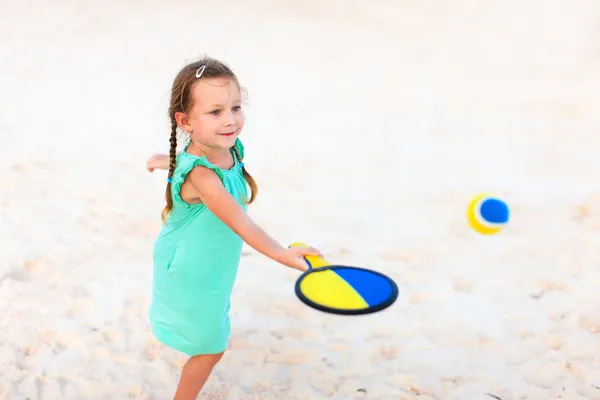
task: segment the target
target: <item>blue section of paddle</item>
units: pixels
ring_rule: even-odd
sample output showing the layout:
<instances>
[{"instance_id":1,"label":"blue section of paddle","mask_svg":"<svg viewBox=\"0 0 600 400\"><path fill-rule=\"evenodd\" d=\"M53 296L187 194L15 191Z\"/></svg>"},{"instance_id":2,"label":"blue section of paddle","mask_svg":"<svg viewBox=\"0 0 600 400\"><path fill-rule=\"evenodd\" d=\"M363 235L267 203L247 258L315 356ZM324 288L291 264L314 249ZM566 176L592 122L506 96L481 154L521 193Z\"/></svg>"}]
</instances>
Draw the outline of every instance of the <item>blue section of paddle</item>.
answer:
<instances>
[{"instance_id":1,"label":"blue section of paddle","mask_svg":"<svg viewBox=\"0 0 600 400\"><path fill-rule=\"evenodd\" d=\"M370 306L376 306L386 301L392 296L393 292L392 286L388 280L382 276L371 272L368 272L364 270L340 267L333 270L337 274L356 290Z\"/></svg>"}]
</instances>

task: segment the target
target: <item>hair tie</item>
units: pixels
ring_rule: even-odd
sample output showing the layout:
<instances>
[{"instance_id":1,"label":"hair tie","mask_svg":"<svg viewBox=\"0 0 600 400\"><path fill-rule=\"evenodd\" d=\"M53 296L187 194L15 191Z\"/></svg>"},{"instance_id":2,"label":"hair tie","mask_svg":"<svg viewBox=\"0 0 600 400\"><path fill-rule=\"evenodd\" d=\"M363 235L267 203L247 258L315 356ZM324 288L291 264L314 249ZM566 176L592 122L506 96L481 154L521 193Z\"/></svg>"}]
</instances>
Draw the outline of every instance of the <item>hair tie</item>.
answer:
<instances>
[{"instance_id":1,"label":"hair tie","mask_svg":"<svg viewBox=\"0 0 600 400\"><path fill-rule=\"evenodd\" d=\"M172 178L168 177L170 178L167 178L167 182L170 183L172 182Z\"/></svg>"},{"instance_id":2,"label":"hair tie","mask_svg":"<svg viewBox=\"0 0 600 400\"><path fill-rule=\"evenodd\" d=\"M239 162L241 163L239 164L242 169L244 167L244 163L243 162Z\"/></svg>"}]
</instances>

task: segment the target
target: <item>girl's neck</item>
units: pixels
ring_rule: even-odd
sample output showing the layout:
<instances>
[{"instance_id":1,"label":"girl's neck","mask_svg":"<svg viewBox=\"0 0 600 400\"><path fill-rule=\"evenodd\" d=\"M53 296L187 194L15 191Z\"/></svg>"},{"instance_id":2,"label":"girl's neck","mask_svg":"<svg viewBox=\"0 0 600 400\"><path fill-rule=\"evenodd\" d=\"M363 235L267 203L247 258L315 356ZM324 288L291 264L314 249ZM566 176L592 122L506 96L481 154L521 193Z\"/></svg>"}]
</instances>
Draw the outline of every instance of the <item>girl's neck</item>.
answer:
<instances>
[{"instance_id":1,"label":"girl's neck","mask_svg":"<svg viewBox=\"0 0 600 400\"><path fill-rule=\"evenodd\" d=\"M230 164L232 160L231 155L229 149L225 149L206 146L191 140L189 145L187 149L187 152L200 157L205 156L209 162L218 166L221 165L226 165Z\"/></svg>"}]
</instances>

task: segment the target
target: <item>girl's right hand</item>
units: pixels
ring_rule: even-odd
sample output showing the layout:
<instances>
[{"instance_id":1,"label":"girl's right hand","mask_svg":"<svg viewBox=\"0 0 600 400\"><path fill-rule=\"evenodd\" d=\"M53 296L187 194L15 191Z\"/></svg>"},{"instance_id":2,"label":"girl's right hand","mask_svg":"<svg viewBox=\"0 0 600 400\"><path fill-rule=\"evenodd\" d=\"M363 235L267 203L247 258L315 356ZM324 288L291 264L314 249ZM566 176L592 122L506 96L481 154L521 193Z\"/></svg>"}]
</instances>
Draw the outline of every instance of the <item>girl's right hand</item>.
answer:
<instances>
[{"instance_id":1,"label":"girl's right hand","mask_svg":"<svg viewBox=\"0 0 600 400\"><path fill-rule=\"evenodd\" d=\"M153 172L155 168L166 170L170 169L169 168L169 156L164 154L154 154L147 162L147 166L146 164L147 169L149 172Z\"/></svg>"},{"instance_id":2,"label":"girl's right hand","mask_svg":"<svg viewBox=\"0 0 600 400\"><path fill-rule=\"evenodd\" d=\"M308 270L308 265L304 257L308 255L315 256L323 257L322 253L318 250L312 247L292 247L283 250L277 261L286 266L299 270L303 272Z\"/></svg>"}]
</instances>

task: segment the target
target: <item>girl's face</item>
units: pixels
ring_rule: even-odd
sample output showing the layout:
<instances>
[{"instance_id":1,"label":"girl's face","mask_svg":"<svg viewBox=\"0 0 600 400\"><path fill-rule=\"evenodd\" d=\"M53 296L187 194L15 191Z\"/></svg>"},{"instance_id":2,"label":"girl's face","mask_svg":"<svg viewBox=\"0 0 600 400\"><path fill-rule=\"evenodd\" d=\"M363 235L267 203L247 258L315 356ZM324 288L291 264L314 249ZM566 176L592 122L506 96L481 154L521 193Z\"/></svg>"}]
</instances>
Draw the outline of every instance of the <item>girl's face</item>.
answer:
<instances>
[{"instance_id":1,"label":"girl's face","mask_svg":"<svg viewBox=\"0 0 600 400\"><path fill-rule=\"evenodd\" d=\"M197 82L192 90L193 99L191 108L187 114L176 115L176 119L182 129L190 133L192 139L201 145L213 148L228 149L233 146L244 124L244 117L241 107L241 95L239 87L234 79L226 78L204 78Z\"/></svg>"}]
</instances>

